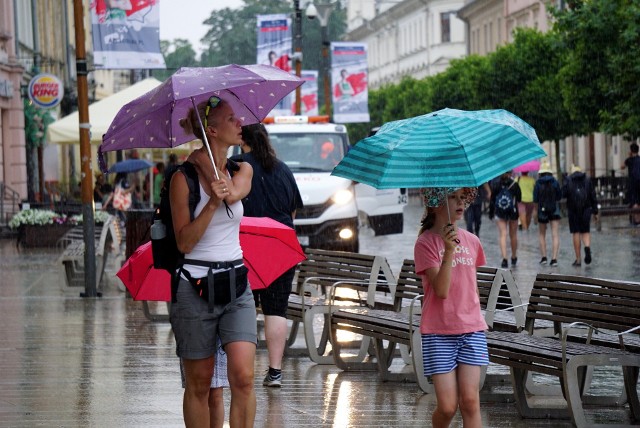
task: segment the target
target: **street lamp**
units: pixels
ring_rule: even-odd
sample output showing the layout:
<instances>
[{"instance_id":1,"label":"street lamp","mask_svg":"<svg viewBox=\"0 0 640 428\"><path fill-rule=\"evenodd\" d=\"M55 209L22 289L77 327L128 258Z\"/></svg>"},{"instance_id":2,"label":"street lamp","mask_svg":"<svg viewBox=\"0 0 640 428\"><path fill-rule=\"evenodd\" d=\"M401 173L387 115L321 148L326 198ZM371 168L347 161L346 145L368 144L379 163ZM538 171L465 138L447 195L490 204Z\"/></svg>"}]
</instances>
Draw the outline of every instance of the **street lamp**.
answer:
<instances>
[{"instance_id":1,"label":"street lamp","mask_svg":"<svg viewBox=\"0 0 640 428\"><path fill-rule=\"evenodd\" d=\"M323 71L324 92L325 104L325 113L331 117L331 98L329 72L329 50L330 42L328 38L328 29L327 29L330 16L335 7L335 3L324 3L315 5L314 3L310 3L306 11L306 16L310 19L318 18L321 28L322 47L323 65L322 63Z\"/></svg>"},{"instance_id":2,"label":"street lamp","mask_svg":"<svg viewBox=\"0 0 640 428\"><path fill-rule=\"evenodd\" d=\"M302 65L302 11L300 7L300 0L294 0L294 24L293 31L294 35L293 42L293 59L295 62L295 72L296 76L301 77ZM295 115L301 115L301 90L298 86L295 91Z\"/></svg>"}]
</instances>

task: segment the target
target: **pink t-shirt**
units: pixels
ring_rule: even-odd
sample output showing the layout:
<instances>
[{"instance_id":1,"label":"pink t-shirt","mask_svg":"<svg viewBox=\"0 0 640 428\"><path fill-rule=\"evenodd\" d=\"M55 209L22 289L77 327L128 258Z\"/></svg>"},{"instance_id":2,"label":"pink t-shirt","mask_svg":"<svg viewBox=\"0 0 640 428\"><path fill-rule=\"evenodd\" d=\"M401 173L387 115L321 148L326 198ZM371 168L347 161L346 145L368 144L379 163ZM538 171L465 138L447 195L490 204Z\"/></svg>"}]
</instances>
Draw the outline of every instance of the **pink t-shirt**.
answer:
<instances>
[{"instance_id":1,"label":"pink t-shirt","mask_svg":"<svg viewBox=\"0 0 640 428\"><path fill-rule=\"evenodd\" d=\"M422 311L421 324L421 334L460 334L486 330L488 328L480 309L480 304L477 290L476 267L486 264L485 255L479 239L474 235L462 229L457 229L458 238L461 242L456 247L452 263L451 284L447 299L442 299L437 297L429 282L425 272L428 268L440 268L445 248L443 240L438 234L428 230L421 234L417 239L414 250L416 273L421 275L425 294Z\"/></svg>"}]
</instances>

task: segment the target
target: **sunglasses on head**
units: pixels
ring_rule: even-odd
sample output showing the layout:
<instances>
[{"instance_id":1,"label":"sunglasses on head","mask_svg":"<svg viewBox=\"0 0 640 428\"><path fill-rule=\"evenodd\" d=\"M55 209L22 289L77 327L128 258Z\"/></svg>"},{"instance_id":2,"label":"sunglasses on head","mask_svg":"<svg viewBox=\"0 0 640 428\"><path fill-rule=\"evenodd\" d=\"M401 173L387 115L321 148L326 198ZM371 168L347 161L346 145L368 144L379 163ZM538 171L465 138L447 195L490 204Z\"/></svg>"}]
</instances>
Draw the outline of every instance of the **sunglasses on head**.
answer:
<instances>
[{"instance_id":1,"label":"sunglasses on head","mask_svg":"<svg viewBox=\"0 0 640 428\"><path fill-rule=\"evenodd\" d=\"M218 96L212 96L208 99L207 104L205 110L204 125L205 129L208 125L207 124L207 119L210 111L215 108L220 104L221 100Z\"/></svg>"}]
</instances>

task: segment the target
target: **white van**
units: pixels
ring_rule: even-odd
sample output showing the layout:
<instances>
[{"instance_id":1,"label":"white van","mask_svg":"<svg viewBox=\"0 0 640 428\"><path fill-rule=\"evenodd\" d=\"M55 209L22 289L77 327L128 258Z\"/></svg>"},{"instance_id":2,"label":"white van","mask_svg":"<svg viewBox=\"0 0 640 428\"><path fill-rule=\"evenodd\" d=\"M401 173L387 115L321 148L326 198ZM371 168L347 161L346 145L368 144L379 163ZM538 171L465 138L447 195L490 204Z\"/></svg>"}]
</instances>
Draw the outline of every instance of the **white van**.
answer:
<instances>
[{"instance_id":1,"label":"white van","mask_svg":"<svg viewBox=\"0 0 640 428\"><path fill-rule=\"evenodd\" d=\"M278 158L287 164L294 175L305 207L297 211L294 223L301 246L359 252L359 219L367 222L377 235L403 232L403 209L407 202L407 194L405 189L379 190L367 185L355 183L343 178L330 175L334 167L344 156L350 147L345 125L328 123L328 117L287 116L267 120L265 125L270 136L270 140Z\"/></svg>"}]
</instances>

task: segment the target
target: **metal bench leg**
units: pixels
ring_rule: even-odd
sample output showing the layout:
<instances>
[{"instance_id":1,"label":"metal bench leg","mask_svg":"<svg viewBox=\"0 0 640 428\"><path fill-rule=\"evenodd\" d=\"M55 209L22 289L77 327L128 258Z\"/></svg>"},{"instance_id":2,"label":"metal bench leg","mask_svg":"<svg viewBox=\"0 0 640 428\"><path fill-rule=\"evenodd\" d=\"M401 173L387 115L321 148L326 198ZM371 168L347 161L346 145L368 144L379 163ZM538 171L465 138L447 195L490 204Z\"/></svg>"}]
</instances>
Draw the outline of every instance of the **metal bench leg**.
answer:
<instances>
[{"instance_id":1,"label":"metal bench leg","mask_svg":"<svg viewBox=\"0 0 640 428\"><path fill-rule=\"evenodd\" d=\"M317 364L333 364L334 361L332 355L324 355L329 336L330 322L328 311L328 307L325 306L321 307L313 307L304 311L304 320L303 325L306 344L310 359ZM323 325L320 340L317 344L315 334L313 327L313 323L315 315L319 315L323 317Z\"/></svg>"},{"instance_id":2,"label":"metal bench leg","mask_svg":"<svg viewBox=\"0 0 640 428\"><path fill-rule=\"evenodd\" d=\"M364 361L368 353L371 337L363 335L357 355L342 356L342 344L337 339L337 329L331 324L330 333L330 341L332 345L332 352L334 363L339 369L346 371L376 371L378 367L376 362Z\"/></svg>"},{"instance_id":3,"label":"metal bench leg","mask_svg":"<svg viewBox=\"0 0 640 428\"><path fill-rule=\"evenodd\" d=\"M512 384L515 398L515 404L518 411L523 418L542 419L548 418L557 419L564 419L570 417L568 409L564 408L535 408L530 406L527 399L526 386L525 386L528 374L528 370L511 367Z\"/></svg>"},{"instance_id":4,"label":"metal bench leg","mask_svg":"<svg viewBox=\"0 0 640 428\"><path fill-rule=\"evenodd\" d=\"M424 370L422 358L421 335L420 330L416 329L413 334L412 339L411 352L413 367L418 385L423 392L427 394L434 394L435 392L431 379L424 376Z\"/></svg>"},{"instance_id":5,"label":"metal bench leg","mask_svg":"<svg viewBox=\"0 0 640 428\"><path fill-rule=\"evenodd\" d=\"M150 321L155 322L168 322L169 320L169 315L167 314L153 314L150 310L148 301L142 301L143 305L143 309L145 317ZM169 303L167 303L167 309L169 309Z\"/></svg>"}]
</instances>

